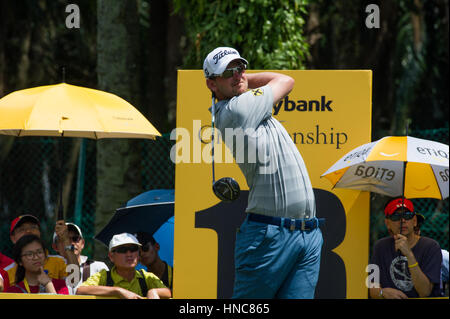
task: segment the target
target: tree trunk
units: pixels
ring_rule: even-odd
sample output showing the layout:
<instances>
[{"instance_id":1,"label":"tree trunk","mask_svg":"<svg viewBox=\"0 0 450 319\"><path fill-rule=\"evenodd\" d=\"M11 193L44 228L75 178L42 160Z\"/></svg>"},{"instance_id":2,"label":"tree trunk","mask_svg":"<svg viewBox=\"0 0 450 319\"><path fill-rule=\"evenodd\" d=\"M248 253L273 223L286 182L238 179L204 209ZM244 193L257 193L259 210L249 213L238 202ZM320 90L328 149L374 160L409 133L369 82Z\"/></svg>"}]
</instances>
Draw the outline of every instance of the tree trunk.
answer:
<instances>
[{"instance_id":1,"label":"tree trunk","mask_svg":"<svg viewBox=\"0 0 450 319\"><path fill-rule=\"evenodd\" d=\"M98 20L97 44L98 48L97 64L98 78L98 88L118 95L138 108L140 102L138 81L139 77L139 69L137 65L139 52L139 36L137 6L136 1L108 0L98 0L97 12ZM95 233L101 230L110 219L117 208L121 207L131 198L142 192L139 146L138 140L118 139L104 139L97 142L97 192ZM105 258L106 254L105 247L95 246L95 258Z\"/></svg>"}]
</instances>

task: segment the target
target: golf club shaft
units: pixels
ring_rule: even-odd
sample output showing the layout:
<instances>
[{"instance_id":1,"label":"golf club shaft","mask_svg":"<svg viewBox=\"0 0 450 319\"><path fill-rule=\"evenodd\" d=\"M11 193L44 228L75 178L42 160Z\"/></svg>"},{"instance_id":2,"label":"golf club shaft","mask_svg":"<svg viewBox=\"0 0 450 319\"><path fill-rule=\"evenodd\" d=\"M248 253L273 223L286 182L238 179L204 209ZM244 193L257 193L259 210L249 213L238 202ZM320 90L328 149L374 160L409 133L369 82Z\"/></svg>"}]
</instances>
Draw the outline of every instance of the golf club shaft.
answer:
<instances>
[{"instance_id":1,"label":"golf club shaft","mask_svg":"<svg viewBox=\"0 0 450 319\"><path fill-rule=\"evenodd\" d=\"M215 181L215 177L214 158L214 138L215 120L215 96L213 92L212 95L212 124L211 141L212 145L211 149L212 161L212 183L214 186Z\"/></svg>"}]
</instances>

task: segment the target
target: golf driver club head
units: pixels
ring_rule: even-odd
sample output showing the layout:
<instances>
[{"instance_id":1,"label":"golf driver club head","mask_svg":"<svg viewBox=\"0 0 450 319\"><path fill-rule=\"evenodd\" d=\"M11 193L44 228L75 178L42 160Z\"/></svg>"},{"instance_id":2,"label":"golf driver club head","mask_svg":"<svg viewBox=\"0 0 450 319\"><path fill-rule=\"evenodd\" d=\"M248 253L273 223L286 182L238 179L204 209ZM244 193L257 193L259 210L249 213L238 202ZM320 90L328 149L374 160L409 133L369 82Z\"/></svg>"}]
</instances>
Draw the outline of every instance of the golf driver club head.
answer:
<instances>
[{"instance_id":1,"label":"golf driver club head","mask_svg":"<svg viewBox=\"0 0 450 319\"><path fill-rule=\"evenodd\" d=\"M240 195L240 187L239 185L233 178L229 177L224 177L214 182L212 187L213 189L214 194L221 200L226 202L230 202L236 200Z\"/></svg>"}]
</instances>

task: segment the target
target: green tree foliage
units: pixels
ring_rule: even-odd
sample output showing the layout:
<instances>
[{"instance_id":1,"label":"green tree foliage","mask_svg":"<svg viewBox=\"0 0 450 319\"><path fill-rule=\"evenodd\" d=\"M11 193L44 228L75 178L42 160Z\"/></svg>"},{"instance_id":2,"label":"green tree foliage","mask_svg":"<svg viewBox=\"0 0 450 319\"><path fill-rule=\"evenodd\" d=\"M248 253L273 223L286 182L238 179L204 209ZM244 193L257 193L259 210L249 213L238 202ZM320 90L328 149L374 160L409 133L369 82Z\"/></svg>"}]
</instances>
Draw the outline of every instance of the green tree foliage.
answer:
<instances>
[{"instance_id":1,"label":"green tree foliage","mask_svg":"<svg viewBox=\"0 0 450 319\"><path fill-rule=\"evenodd\" d=\"M252 69L303 69L306 58L308 47L303 30L305 23L307 0L285 0L281 1L269 0L247 0L243 1L229 0L210 1L206 0L174 0L175 6L175 12L180 12L184 15L186 23L186 31L188 39L192 48L184 59L184 67L191 68L201 68L205 56L214 48L220 46L229 46L238 49L249 62Z\"/></svg>"},{"instance_id":2,"label":"green tree foliage","mask_svg":"<svg viewBox=\"0 0 450 319\"><path fill-rule=\"evenodd\" d=\"M369 1L350 0L342 1L310 0L307 36L311 46L310 51L311 57L306 68L329 69L373 69L373 101L372 114L373 140L389 135L404 135L407 122L410 130L448 127L448 72L449 68L448 23L448 1L403 0ZM380 28L369 29L364 25L367 14L365 10L369 3L377 4L380 9Z\"/></svg>"},{"instance_id":3,"label":"green tree foliage","mask_svg":"<svg viewBox=\"0 0 450 319\"><path fill-rule=\"evenodd\" d=\"M449 97L448 93L449 79L449 21L448 17L449 5L449 1L421 1L421 5L419 13L420 21L420 40L417 50L417 67L421 70L420 77L417 77L409 114L411 118L414 129L426 129L442 127L448 128L449 106Z\"/></svg>"}]
</instances>

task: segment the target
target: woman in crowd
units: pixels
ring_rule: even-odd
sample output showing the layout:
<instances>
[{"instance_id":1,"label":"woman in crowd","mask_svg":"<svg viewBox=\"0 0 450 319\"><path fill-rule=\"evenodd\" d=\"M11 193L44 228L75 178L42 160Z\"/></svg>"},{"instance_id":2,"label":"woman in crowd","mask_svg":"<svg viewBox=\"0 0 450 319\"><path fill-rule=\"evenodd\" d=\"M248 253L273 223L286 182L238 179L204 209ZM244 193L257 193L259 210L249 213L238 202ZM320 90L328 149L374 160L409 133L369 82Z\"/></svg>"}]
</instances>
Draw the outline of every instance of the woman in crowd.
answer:
<instances>
[{"instance_id":1,"label":"woman in crowd","mask_svg":"<svg viewBox=\"0 0 450 319\"><path fill-rule=\"evenodd\" d=\"M7 292L16 293L43 293L64 294L68 294L68 289L64 280L56 279L51 279L43 269L47 255L47 251L43 242L37 235L25 235L17 241L13 249L13 258L18 266L15 279L16 285L9 287Z\"/></svg>"}]
</instances>

